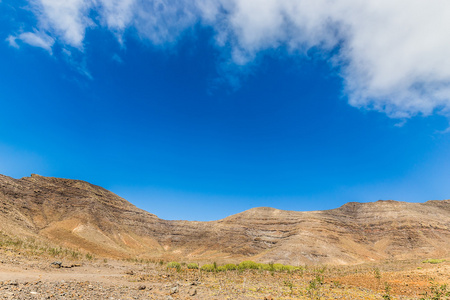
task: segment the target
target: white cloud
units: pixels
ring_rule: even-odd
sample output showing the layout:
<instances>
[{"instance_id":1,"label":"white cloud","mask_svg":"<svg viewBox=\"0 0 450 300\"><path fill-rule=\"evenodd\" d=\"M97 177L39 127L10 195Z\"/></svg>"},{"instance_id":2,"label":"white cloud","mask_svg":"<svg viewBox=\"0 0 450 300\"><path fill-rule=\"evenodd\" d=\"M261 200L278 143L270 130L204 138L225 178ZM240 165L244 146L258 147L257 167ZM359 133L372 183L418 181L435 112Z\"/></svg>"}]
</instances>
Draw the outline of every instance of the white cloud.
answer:
<instances>
[{"instance_id":1,"label":"white cloud","mask_svg":"<svg viewBox=\"0 0 450 300\"><path fill-rule=\"evenodd\" d=\"M16 36L12 36L12 35L7 38L7 40L12 47L19 48L19 45L17 44L17 40L19 40L32 46L38 47L47 50L51 55L52 51L52 47L55 41L53 38L46 34L38 31L33 31L35 32L25 32L20 34Z\"/></svg>"},{"instance_id":2,"label":"white cloud","mask_svg":"<svg viewBox=\"0 0 450 300\"><path fill-rule=\"evenodd\" d=\"M17 39L17 37L11 35L9 36L8 36L6 40L9 44L10 46L15 48L19 48L19 46L16 41Z\"/></svg>"},{"instance_id":3,"label":"white cloud","mask_svg":"<svg viewBox=\"0 0 450 300\"><path fill-rule=\"evenodd\" d=\"M446 0L425 1L421 0L370 0L366 1L344 0L196 0L189 1L171 0L30 0L38 18L40 31L49 32L62 43L82 50L86 28L94 26L105 26L120 38L127 28L135 28L141 38L162 45L176 42L181 33L197 24L212 27L216 33L215 42L235 65L245 66L267 50L281 48L286 49L292 55L303 55L312 48L322 51L324 55L340 72L345 84L345 91L351 105L386 112L390 117L406 118L419 113L427 115L437 111L446 114L450 113L450 42L448 35L450 24L450 2ZM99 19L94 20L89 16L94 10ZM9 42L13 47L16 41L12 37Z\"/></svg>"},{"instance_id":4,"label":"white cloud","mask_svg":"<svg viewBox=\"0 0 450 300\"><path fill-rule=\"evenodd\" d=\"M134 12L133 11L136 0L100 0L101 7L100 5L101 16L103 17L104 21L109 28L113 30L122 31L131 23Z\"/></svg>"},{"instance_id":5,"label":"white cloud","mask_svg":"<svg viewBox=\"0 0 450 300\"><path fill-rule=\"evenodd\" d=\"M93 25L92 21L89 17L90 10L94 4L93 0L66 0L62 1L58 0L30 0L30 1L39 20L40 27L51 32L65 43L73 47L82 49L85 32L87 27Z\"/></svg>"},{"instance_id":6,"label":"white cloud","mask_svg":"<svg viewBox=\"0 0 450 300\"><path fill-rule=\"evenodd\" d=\"M348 28L344 35L346 39L341 54L341 60L348 62L348 67L344 69L343 75L346 81L351 105L366 106L384 111L395 117L407 117L416 113L431 114L436 107L447 111L450 106L450 59L448 55L450 51L450 41L447 37L447 28L450 28L450 3L446 1L425 2L418 0L411 1L387 1L367 2L354 8L356 11L349 10L347 5L339 8L342 21Z\"/></svg>"},{"instance_id":7,"label":"white cloud","mask_svg":"<svg viewBox=\"0 0 450 300\"><path fill-rule=\"evenodd\" d=\"M46 50L50 53L52 53L52 47L54 43L54 39L51 37L43 33L37 32L26 32L21 34L17 37L20 39L24 42L32 46L38 47L42 48Z\"/></svg>"},{"instance_id":8,"label":"white cloud","mask_svg":"<svg viewBox=\"0 0 450 300\"><path fill-rule=\"evenodd\" d=\"M155 0L151 1L139 1L139 9L136 9L135 14L135 19L133 24L136 28L142 37L150 40L155 44L165 44L175 42L181 33L188 28L189 28L199 21L200 13L195 1L173 0Z\"/></svg>"}]
</instances>

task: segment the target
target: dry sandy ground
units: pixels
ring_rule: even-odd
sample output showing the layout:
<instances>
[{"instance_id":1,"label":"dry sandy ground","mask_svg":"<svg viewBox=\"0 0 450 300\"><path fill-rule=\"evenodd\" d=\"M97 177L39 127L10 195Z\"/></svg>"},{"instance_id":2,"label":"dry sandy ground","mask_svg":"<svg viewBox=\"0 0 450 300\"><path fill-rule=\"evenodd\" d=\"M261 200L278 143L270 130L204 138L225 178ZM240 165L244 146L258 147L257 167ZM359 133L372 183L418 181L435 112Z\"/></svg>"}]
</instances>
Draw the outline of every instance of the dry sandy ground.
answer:
<instances>
[{"instance_id":1,"label":"dry sandy ground","mask_svg":"<svg viewBox=\"0 0 450 300\"><path fill-rule=\"evenodd\" d=\"M221 299L384 299L450 299L446 294L450 289L441 287L450 283L450 263L429 264L415 261L390 262L352 266L326 266L308 267L300 272L275 272L255 270L222 272L218 273L184 269L180 272L169 270L163 265L99 259L77 261L61 260L63 268L53 268L51 263L59 260L54 258L30 257L3 249L0 253L0 299ZM441 291L440 298L433 298ZM77 266L67 268L73 264Z\"/></svg>"}]
</instances>

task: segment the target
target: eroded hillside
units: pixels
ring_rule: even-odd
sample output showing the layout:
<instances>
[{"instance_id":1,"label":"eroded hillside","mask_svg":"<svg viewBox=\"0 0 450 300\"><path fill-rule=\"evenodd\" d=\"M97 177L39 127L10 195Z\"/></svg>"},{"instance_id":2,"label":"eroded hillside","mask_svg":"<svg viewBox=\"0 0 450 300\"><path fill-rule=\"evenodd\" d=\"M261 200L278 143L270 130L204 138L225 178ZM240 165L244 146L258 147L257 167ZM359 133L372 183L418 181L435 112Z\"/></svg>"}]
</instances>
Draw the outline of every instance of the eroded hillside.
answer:
<instances>
[{"instance_id":1,"label":"eroded hillside","mask_svg":"<svg viewBox=\"0 0 450 300\"><path fill-rule=\"evenodd\" d=\"M284 211L271 208L255 208L214 222L166 221L136 207L124 199L102 188L83 181L44 177L35 174L18 180L0 174L0 229L9 235L23 237L29 236L63 246L86 250L103 256L124 257L130 256L175 258L179 257L185 260L225 260L249 259L296 264L326 263L345 264L376 260L442 256L448 255L450 247L450 200L430 201L423 203L411 203L392 201L379 201L371 203L348 203L334 210L307 212Z\"/></svg>"}]
</instances>

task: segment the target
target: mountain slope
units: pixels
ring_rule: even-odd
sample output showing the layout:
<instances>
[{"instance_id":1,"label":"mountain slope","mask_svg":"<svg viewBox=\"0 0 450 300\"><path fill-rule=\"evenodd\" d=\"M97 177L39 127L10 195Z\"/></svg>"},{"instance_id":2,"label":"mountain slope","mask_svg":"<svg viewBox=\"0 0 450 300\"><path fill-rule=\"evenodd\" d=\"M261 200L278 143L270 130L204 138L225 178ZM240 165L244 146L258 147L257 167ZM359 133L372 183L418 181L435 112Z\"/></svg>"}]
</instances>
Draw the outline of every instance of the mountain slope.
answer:
<instances>
[{"instance_id":1,"label":"mountain slope","mask_svg":"<svg viewBox=\"0 0 450 300\"><path fill-rule=\"evenodd\" d=\"M326 263L339 264L356 263L371 260L400 259L449 255L450 243L450 200L430 201L423 203L411 203L392 201L379 201L371 203L348 203L334 210L307 212L284 211L271 208L255 208L217 221L207 222L173 221L162 220L152 214L137 208L126 200L102 188L83 181L44 177L35 174L18 180L0 174L0 230L9 235L28 236L52 242L62 246L82 249L101 255L116 257L132 256L174 258L198 260L203 259L227 260L251 259L295 264Z\"/></svg>"}]
</instances>

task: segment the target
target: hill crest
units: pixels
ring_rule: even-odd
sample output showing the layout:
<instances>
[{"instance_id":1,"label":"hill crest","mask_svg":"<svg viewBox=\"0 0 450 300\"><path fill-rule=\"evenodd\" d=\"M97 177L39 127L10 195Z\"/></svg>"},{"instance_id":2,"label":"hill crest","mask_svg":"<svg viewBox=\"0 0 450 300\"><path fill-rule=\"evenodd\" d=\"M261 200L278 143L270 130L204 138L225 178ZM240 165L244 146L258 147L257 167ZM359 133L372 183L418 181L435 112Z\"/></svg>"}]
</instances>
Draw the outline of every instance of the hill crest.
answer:
<instances>
[{"instance_id":1,"label":"hill crest","mask_svg":"<svg viewBox=\"0 0 450 300\"><path fill-rule=\"evenodd\" d=\"M350 202L332 210L302 212L281 210L268 207L258 207L215 221L204 222L164 220L133 205L124 199L103 188L84 181L49 177L34 174L17 180L0 174L0 230L9 235L27 236L40 239L66 247L81 249L105 256L120 257L149 257L172 258L181 257L187 260L232 260L249 259L296 264L314 264L321 263L344 264L387 259L400 259L448 255L450 247L450 200L433 200L422 203L412 203L387 200L366 203Z\"/></svg>"}]
</instances>

